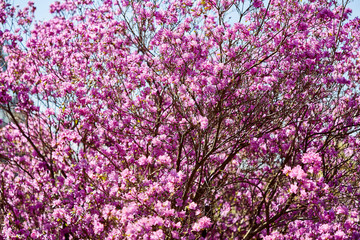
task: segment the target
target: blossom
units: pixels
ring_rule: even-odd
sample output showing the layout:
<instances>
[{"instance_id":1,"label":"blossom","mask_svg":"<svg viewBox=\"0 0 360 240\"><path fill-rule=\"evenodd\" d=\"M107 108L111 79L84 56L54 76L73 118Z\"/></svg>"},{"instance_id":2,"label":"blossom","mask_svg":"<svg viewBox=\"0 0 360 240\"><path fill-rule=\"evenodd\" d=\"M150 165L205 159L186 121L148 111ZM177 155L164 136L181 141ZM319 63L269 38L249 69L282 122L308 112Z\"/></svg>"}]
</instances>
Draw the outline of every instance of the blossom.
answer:
<instances>
[{"instance_id":1,"label":"blossom","mask_svg":"<svg viewBox=\"0 0 360 240\"><path fill-rule=\"evenodd\" d=\"M33 230L30 236L31 238L36 239L40 236L40 233L38 231L34 230L34 232Z\"/></svg>"},{"instance_id":2,"label":"blossom","mask_svg":"<svg viewBox=\"0 0 360 240\"><path fill-rule=\"evenodd\" d=\"M331 231L331 226L328 224L322 224L319 229L321 233L329 233L327 232Z\"/></svg>"},{"instance_id":3,"label":"blossom","mask_svg":"<svg viewBox=\"0 0 360 240\"><path fill-rule=\"evenodd\" d=\"M190 208L188 209L195 210L197 206L197 204L196 203L192 202L191 202L188 207Z\"/></svg>"},{"instance_id":4,"label":"blossom","mask_svg":"<svg viewBox=\"0 0 360 240\"><path fill-rule=\"evenodd\" d=\"M97 221L96 221L92 224L94 224L94 233L97 234L101 233L104 229L104 225L101 223Z\"/></svg>"},{"instance_id":5,"label":"blossom","mask_svg":"<svg viewBox=\"0 0 360 240\"><path fill-rule=\"evenodd\" d=\"M225 202L221 210L221 214L219 215L224 216L225 216L230 212L231 208L230 204L226 202L226 204Z\"/></svg>"},{"instance_id":6,"label":"blossom","mask_svg":"<svg viewBox=\"0 0 360 240\"><path fill-rule=\"evenodd\" d=\"M176 239L180 239L179 233L176 231L172 231L171 233L173 238Z\"/></svg>"},{"instance_id":7,"label":"blossom","mask_svg":"<svg viewBox=\"0 0 360 240\"><path fill-rule=\"evenodd\" d=\"M306 174L298 164L295 168L293 168L289 174L290 177L293 178L297 178L299 180L303 180L305 179L307 175Z\"/></svg>"},{"instance_id":8,"label":"blossom","mask_svg":"<svg viewBox=\"0 0 360 240\"><path fill-rule=\"evenodd\" d=\"M344 206L338 206L336 209L336 214L341 214L348 215L348 209Z\"/></svg>"},{"instance_id":9,"label":"blossom","mask_svg":"<svg viewBox=\"0 0 360 240\"><path fill-rule=\"evenodd\" d=\"M291 172L291 167L290 167L286 165L283 170L282 172L287 175Z\"/></svg>"},{"instance_id":10,"label":"blossom","mask_svg":"<svg viewBox=\"0 0 360 240\"><path fill-rule=\"evenodd\" d=\"M302 158L302 162L304 163L311 164L320 164L321 162L321 157L318 153L311 151L306 153L305 153Z\"/></svg>"},{"instance_id":11,"label":"blossom","mask_svg":"<svg viewBox=\"0 0 360 240\"><path fill-rule=\"evenodd\" d=\"M264 237L262 238L265 240L280 240L284 239L284 236L280 233L277 231L273 231L275 232L271 232L271 234Z\"/></svg>"},{"instance_id":12,"label":"blossom","mask_svg":"<svg viewBox=\"0 0 360 240\"><path fill-rule=\"evenodd\" d=\"M343 231L339 230L337 232L336 230L334 237L335 235L335 239L342 240L343 239L347 239L347 236Z\"/></svg>"},{"instance_id":13,"label":"blossom","mask_svg":"<svg viewBox=\"0 0 360 240\"><path fill-rule=\"evenodd\" d=\"M207 228L211 226L211 222L210 218L209 218L205 216L205 217L200 218L194 225L193 223L192 231L199 231L205 228Z\"/></svg>"},{"instance_id":14,"label":"blossom","mask_svg":"<svg viewBox=\"0 0 360 240\"><path fill-rule=\"evenodd\" d=\"M68 0L55 2L49 10L56 14L48 21L33 21L34 3L24 7L14 7L11 0L0 0L0 119L0 144L1 220L0 235L7 239L56 239L61 238L84 239L218 239L245 238L270 239L358 239L359 225L358 203L360 170L357 151L360 147L360 99L358 95L360 87L360 34L359 19L349 19L350 10L343 7L340 0L309 0L304 2L292 0L238 0L224 0L118 1ZM227 17L230 13L240 20L236 23Z\"/></svg>"},{"instance_id":15,"label":"blossom","mask_svg":"<svg viewBox=\"0 0 360 240\"><path fill-rule=\"evenodd\" d=\"M262 5L262 1L260 0L254 0L253 5L255 8L260 8Z\"/></svg>"},{"instance_id":16,"label":"blossom","mask_svg":"<svg viewBox=\"0 0 360 240\"><path fill-rule=\"evenodd\" d=\"M296 184L291 184L290 189L290 193L297 193L297 190L298 188Z\"/></svg>"},{"instance_id":17,"label":"blossom","mask_svg":"<svg viewBox=\"0 0 360 240\"><path fill-rule=\"evenodd\" d=\"M171 163L171 158L167 155L163 155L159 157L158 160L160 164L164 164L167 165Z\"/></svg>"},{"instance_id":18,"label":"blossom","mask_svg":"<svg viewBox=\"0 0 360 240\"><path fill-rule=\"evenodd\" d=\"M200 116L198 117L198 121L200 124L200 129L204 130L205 129L207 128L208 124L208 119L206 117Z\"/></svg>"},{"instance_id":19,"label":"blossom","mask_svg":"<svg viewBox=\"0 0 360 240\"><path fill-rule=\"evenodd\" d=\"M156 231L151 234L150 238L151 240L155 240L164 239L164 235L165 236L163 232L164 231L160 229Z\"/></svg>"},{"instance_id":20,"label":"blossom","mask_svg":"<svg viewBox=\"0 0 360 240\"><path fill-rule=\"evenodd\" d=\"M55 219L61 218L66 214L66 210L62 208L56 208L55 210L54 208L53 214L52 214Z\"/></svg>"}]
</instances>

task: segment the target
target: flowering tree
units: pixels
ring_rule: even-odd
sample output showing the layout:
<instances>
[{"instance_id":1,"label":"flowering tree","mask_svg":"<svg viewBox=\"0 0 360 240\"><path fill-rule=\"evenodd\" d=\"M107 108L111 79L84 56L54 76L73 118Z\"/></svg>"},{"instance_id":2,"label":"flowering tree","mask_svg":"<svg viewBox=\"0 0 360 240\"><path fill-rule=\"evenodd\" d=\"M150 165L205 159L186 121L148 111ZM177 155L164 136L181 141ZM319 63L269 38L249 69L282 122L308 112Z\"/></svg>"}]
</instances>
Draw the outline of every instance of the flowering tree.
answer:
<instances>
[{"instance_id":1,"label":"flowering tree","mask_svg":"<svg viewBox=\"0 0 360 240\"><path fill-rule=\"evenodd\" d=\"M360 235L360 162L359 155L360 105L359 86L360 28L358 19L349 20L350 9L334 0L250 0L202 0L198 1L178 0L121 0L115 1L68 0L51 4L52 19L46 22L33 22L34 4L30 2L26 8L19 9L10 5L7 0L0 0L0 45L3 49L7 67L0 74L0 107L11 123L0 129L0 228L2 239L336 239L358 239Z\"/></svg>"}]
</instances>

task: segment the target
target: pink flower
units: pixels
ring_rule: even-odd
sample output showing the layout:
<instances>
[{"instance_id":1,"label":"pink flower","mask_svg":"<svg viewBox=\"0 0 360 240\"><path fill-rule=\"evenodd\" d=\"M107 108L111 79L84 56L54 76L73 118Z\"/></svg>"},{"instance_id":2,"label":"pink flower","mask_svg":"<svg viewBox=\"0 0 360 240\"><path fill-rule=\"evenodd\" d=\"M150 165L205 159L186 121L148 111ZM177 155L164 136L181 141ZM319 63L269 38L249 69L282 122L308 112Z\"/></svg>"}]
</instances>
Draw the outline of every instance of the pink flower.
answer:
<instances>
[{"instance_id":1,"label":"pink flower","mask_svg":"<svg viewBox=\"0 0 360 240\"><path fill-rule=\"evenodd\" d=\"M97 221L95 222L94 223L94 233L97 234L101 233L103 231L104 227L105 226L101 223Z\"/></svg>"},{"instance_id":2,"label":"pink flower","mask_svg":"<svg viewBox=\"0 0 360 240\"><path fill-rule=\"evenodd\" d=\"M306 153L305 153L302 158L302 162L308 164L312 165L311 166L308 171L311 173L316 173L320 170L322 161L321 157L318 153L311 151Z\"/></svg>"},{"instance_id":3,"label":"pink flower","mask_svg":"<svg viewBox=\"0 0 360 240\"><path fill-rule=\"evenodd\" d=\"M296 193L298 189L297 185L295 184L291 184L290 189L290 193Z\"/></svg>"},{"instance_id":4,"label":"pink flower","mask_svg":"<svg viewBox=\"0 0 360 240\"><path fill-rule=\"evenodd\" d=\"M319 229L321 233L326 233L330 231L331 230L331 226L330 228L329 224L325 224L321 225Z\"/></svg>"},{"instance_id":5,"label":"pink flower","mask_svg":"<svg viewBox=\"0 0 360 240\"><path fill-rule=\"evenodd\" d=\"M173 238L176 239L180 239L179 234L177 231L172 231L171 233Z\"/></svg>"},{"instance_id":6,"label":"pink flower","mask_svg":"<svg viewBox=\"0 0 360 240\"><path fill-rule=\"evenodd\" d=\"M60 218L64 216L66 212L65 210L61 208L56 208L58 209L54 209L53 214L52 214L55 219L56 219Z\"/></svg>"},{"instance_id":7,"label":"pink flower","mask_svg":"<svg viewBox=\"0 0 360 240\"><path fill-rule=\"evenodd\" d=\"M167 155L163 155L159 157L158 160L160 163L161 164L167 165L171 163L171 158Z\"/></svg>"},{"instance_id":8,"label":"pink flower","mask_svg":"<svg viewBox=\"0 0 360 240\"><path fill-rule=\"evenodd\" d=\"M307 175L306 174L298 164L296 167L292 169L289 175L292 178L297 178L299 180L303 180L305 179Z\"/></svg>"},{"instance_id":9,"label":"pink flower","mask_svg":"<svg viewBox=\"0 0 360 240\"><path fill-rule=\"evenodd\" d=\"M300 189L300 191L301 196L304 200L308 195L306 191L302 189L301 191Z\"/></svg>"},{"instance_id":10,"label":"pink flower","mask_svg":"<svg viewBox=\"0 0 360 240\"><path fill-rule=\"evenodd\" d=\"M260 8L262 5L262 1L260 0L256 0L253 2L253 6L256 8Z\"/></svg>"},{"instance_id":11,"label":"pink flower","mask_svg":"<svg viewBox=\"0 0 360 240\"><path fill-rule=\"evenodd\" d=\"M102 232L104 228L104 226L101 222L100 224L100 219L98 215L96 213L93 217L93 224L94 228L93 226L94 232L96 234L98 234Z\"/></svg>"},{"instance_id":12,"label":"pink flower","mask_svg":"<svg viewBox=\"0 0 360 240\"><path fill-rule=\"evenodd\" d=\"M192 229L192 231L199 231L205 228L207 228L211 226L211 222L210 218L209 218L205 216L205 217L200 218L193 226Z\"/></svg>"},{"instance_id":13,"label":"pink flower","mask_svg":"<svg viewBox=\"0 0 360 240\"><path fill-rule=\"evenodd\" d=\"M311 152L313 151L309 152L308 152L303 155L302 160L303 163L313 164L317 164L321 163L321 158L319 154L315 152Z\"/></svg>"},{"instance_id":14,"label":"pink flower","mask_svg":"<svg viewBox=\"0 0 360 240\"><path fill-rule=\"evenodd\" d=\"M137 161L140 166L143 166L147 164L148 162L148 158L144 156L141 157L137 160L139 161Z\"/></svg>"},{"instance_id":15,"label":"pink flower","mask_svg":"<svg viewBox=\"0 0 360 240\"><path fill-rule=\"evenodd\" d=\"M338 240L346 239L347 236L346 235L343 231L339 230L335 233L335 239L340 239Z\"/></svg>"},{"instance_id":16,"label":"pink flower","mask_svg":"<svg viewBox=\"0 0 360 240\"><path fill-rule=\"evenodd\" d=\"M162 230L161 229L151 234L150 238L151 240L155 240L164 239L164 234Z\"/></svg>"},{"instance_id":17,"label":"pink flower","mask_svg":"<svg viewBox=\"0 0 360 240\"><path fill-rule=\"evenodd\" d=\"M287 175L291 172L291 167L287 166L285 166L283 170L283 172L286 176Z\"/></svg>"},{"instance_id":18,"label":"pink flower","mask_svg":"<svg viewBox=\"0 0 360 240\"><path fill-rule=\"evenodd\" d=\"M31 236L30 234L31 238L35 239L39 237L40 235L38 231L34 230L31 234Z\"/></svg>"},{"instance_id":19,"label":"pink flower","mask_svg":"<svg viewBox=\"0 0 360 240\"><path fill-rule=\"evenodd\" d=\"M348 213L348 209L347 208L343 206L340 206L336 208L336 214L342 214L347 215Z\"/></svg>"},{"instance_id":20,"label":"pink flower","mask_svg":"<svg viewBox=\"0 0 360 240\"><path fill-rule=\"evenodd\" d=\"M277 231L272 232L270 235L265 236L263 239L266 240L279 240L284 239L284 236Z\"/></svg>"},{"instance_id":21,"label":"pink flower","mask_svg":"<svg viewBox=\"0 0 360 240\"><path fill-rule=\"evenodd\" d=\"M196 203L192 202L189 204L189 209L194 210L196 209L197 205Z\"/></svg>"},{"instance_id":22,"label":"pink flower","mask_svg":"<svg viewBox=\"0 0 360 240\"><path fill-rule=\"evenodd\" d=\"M224 217L230 212L231 208L230 204L226 202L225 204L224 202L224 204L221 211L220 215Z\"/></svg>"},{"instance_id":23,"label":"pink flower","mask_svg":"<svg viewBox=\"0 0 360 240\"><path fill-rule=\"evenodd\" d=\"M200 116L198 121L200 124L200 128L203 130L207 128L208 124L208 119L205 117Z\"/></svg>"}]
</instances>

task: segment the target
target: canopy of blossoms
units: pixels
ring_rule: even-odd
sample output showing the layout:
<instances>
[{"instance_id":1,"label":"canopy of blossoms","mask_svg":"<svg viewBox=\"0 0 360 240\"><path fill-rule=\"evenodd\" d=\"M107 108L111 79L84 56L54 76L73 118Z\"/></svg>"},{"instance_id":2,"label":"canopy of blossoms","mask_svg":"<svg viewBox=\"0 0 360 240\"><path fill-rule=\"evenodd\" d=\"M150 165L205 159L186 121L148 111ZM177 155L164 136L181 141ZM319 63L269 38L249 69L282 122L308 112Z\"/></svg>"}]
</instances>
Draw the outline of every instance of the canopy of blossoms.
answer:
<instances>
[{"instance_id":1,"label":"canopy of blossoms","mask_svg":"<svg viewBox=\"0 0 360 240\"><path fill-rule=\"evenodd\" d=\"M0 74L0 109L7 119L0 131L0 239L246 239L360 239L360 233L360 134L360 65L360 21L350 18L351 10L342 5L346 1L324 0L165 0L65 0L51 5L52 20L41 22L34 20L35 5L31 2L23 9L12 6L10 0L0 0L0 39L2 66Z\"/></svg>"}]
</instances>

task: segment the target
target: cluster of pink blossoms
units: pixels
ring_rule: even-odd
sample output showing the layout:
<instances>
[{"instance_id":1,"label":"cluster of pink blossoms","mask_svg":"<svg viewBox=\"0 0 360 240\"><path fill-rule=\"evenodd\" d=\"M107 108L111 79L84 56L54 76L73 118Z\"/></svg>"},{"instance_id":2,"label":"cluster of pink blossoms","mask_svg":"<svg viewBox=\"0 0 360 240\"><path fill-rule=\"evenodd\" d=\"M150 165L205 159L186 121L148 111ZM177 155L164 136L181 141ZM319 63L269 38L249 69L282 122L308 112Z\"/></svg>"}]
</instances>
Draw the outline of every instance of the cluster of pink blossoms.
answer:
<instances>
[{"instance_id":1,"label":"cluster of pink blossoms","mask_svg":"<svg viewBox=\"0 0 360 240\"><path fill-rule=\"evenodd\" d=\"M65 0L51 4L52 20L41 22L34 20L35 5L31 2L23 9L11 5L11 0L0 0L0 63L4 63L0 71L0 111L3 122L0 129L0 239L108 239L267 239L360 239L360 61L360 20L351 18L351 11L338 0L170 0L166 1L144 0Z\"/></svg>"}]
</instances>

